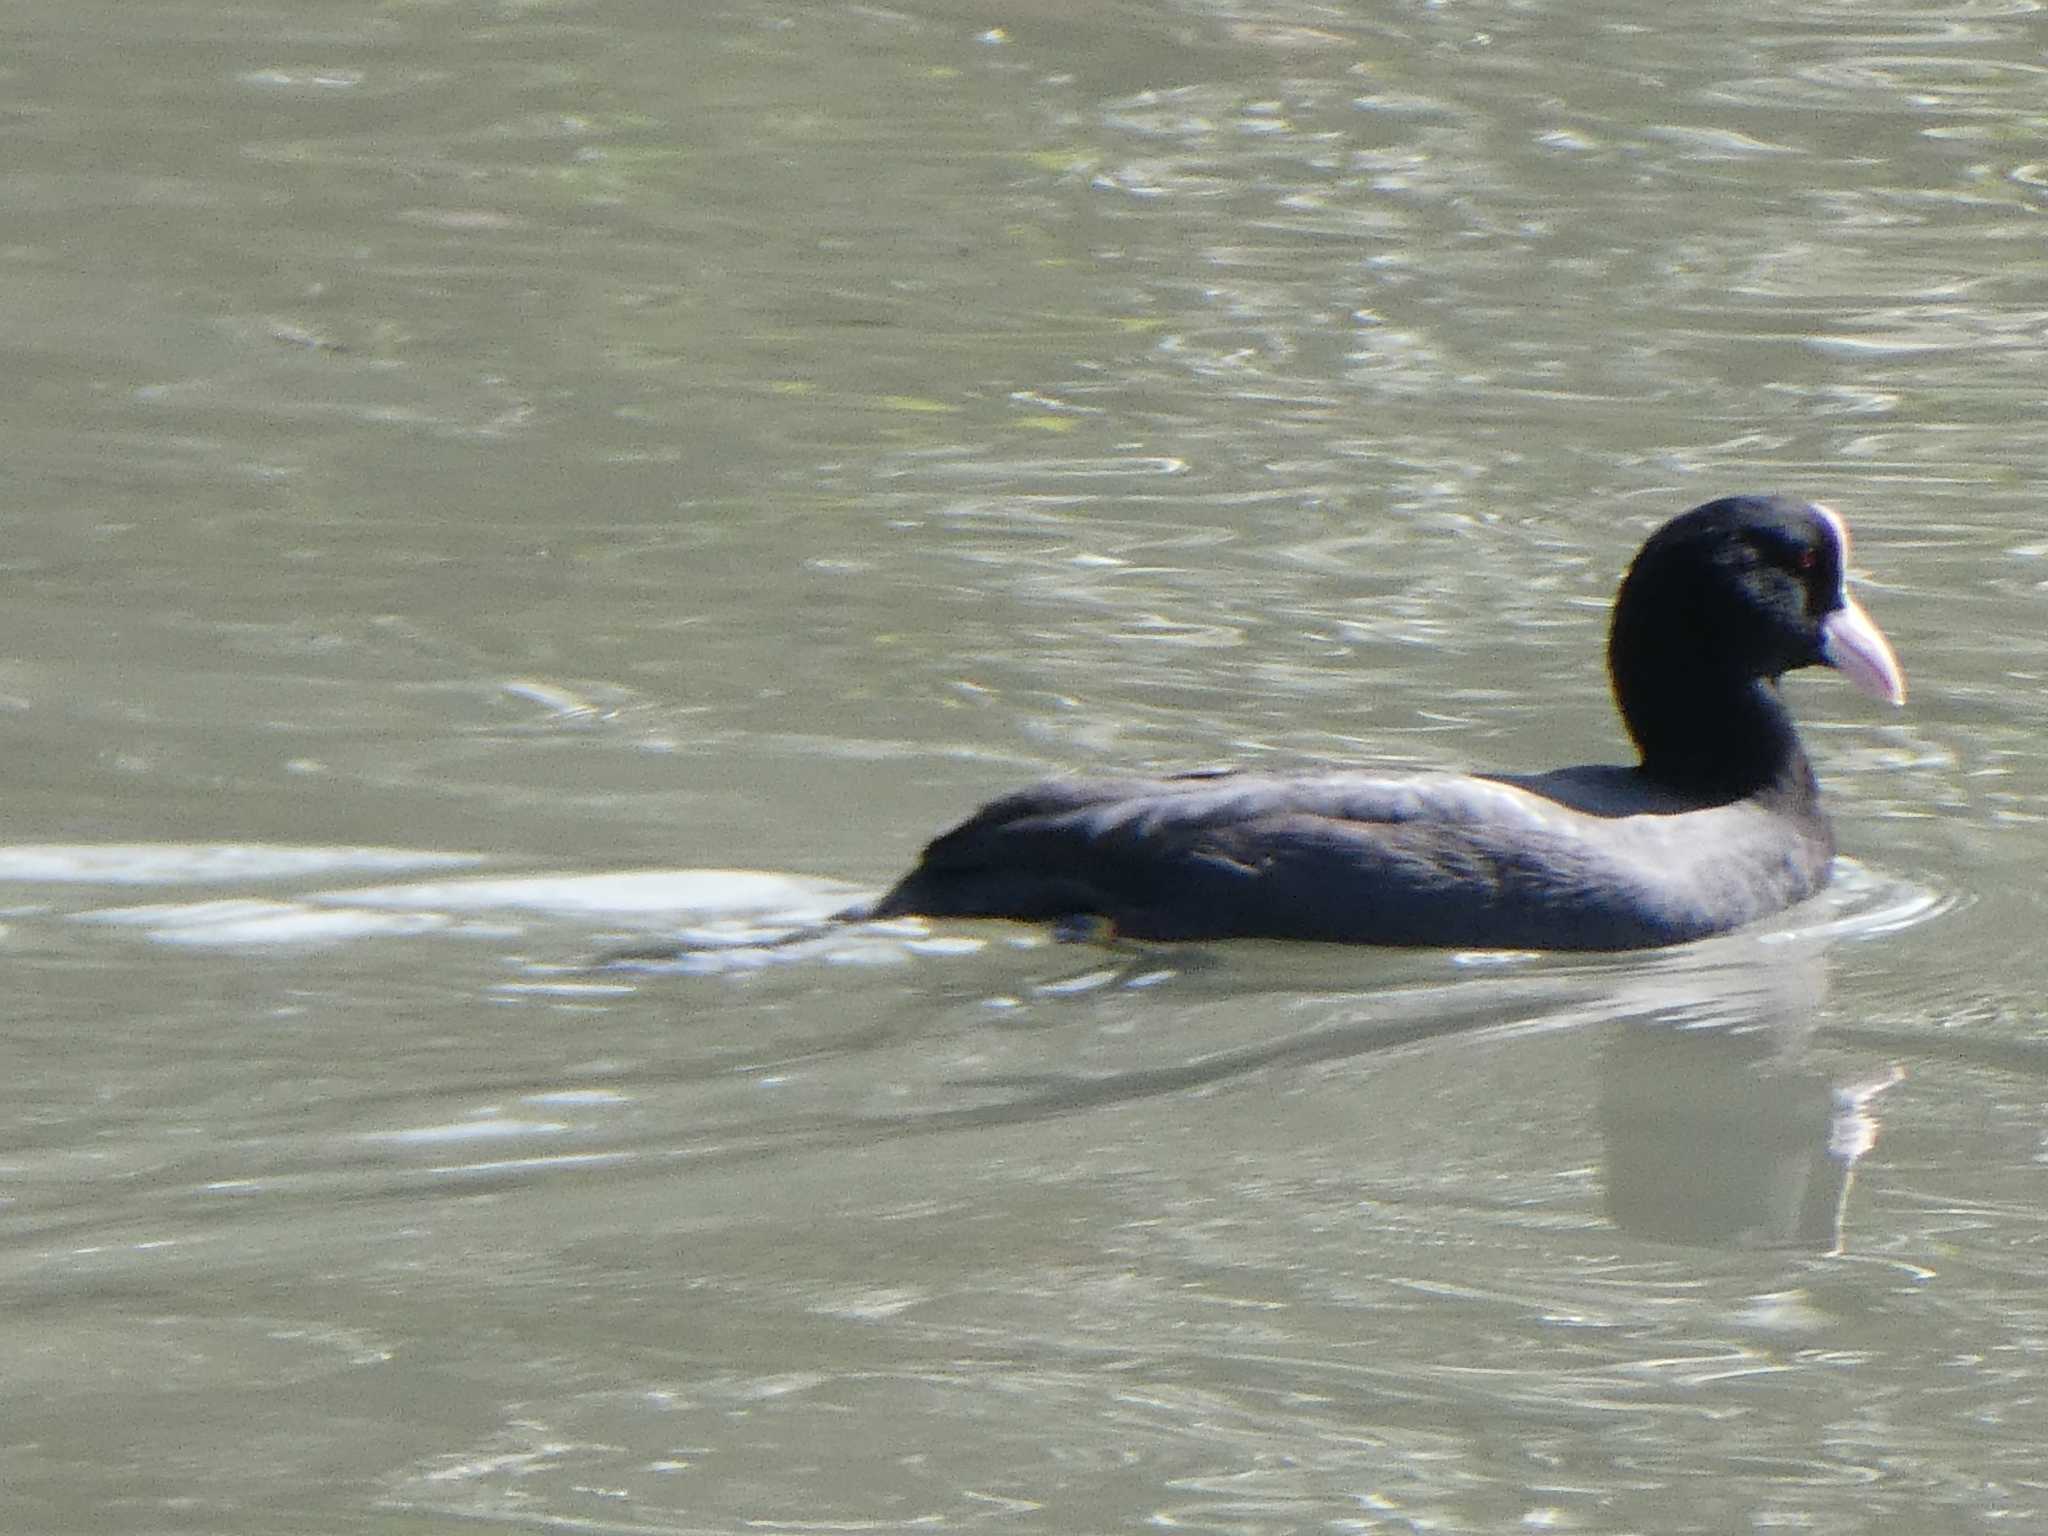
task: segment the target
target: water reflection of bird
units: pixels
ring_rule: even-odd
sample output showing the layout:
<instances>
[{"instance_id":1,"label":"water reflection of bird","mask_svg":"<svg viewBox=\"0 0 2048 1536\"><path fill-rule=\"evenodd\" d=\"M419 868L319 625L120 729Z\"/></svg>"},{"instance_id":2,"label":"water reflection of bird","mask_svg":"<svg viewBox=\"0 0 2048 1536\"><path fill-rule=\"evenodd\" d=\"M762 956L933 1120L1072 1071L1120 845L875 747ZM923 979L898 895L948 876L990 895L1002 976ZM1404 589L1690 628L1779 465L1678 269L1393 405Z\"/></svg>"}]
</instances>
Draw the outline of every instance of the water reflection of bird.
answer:
<instances>
[{"instance_id":1,"label":"water reflection of bird","mask_svg":"<svg viewBox=\"0 0 2048 1536\"><path fill-rule=\"evenodd\" d=\"M1054 920L1136 939L1288 938L1359 943L1555 949L1625 949L1679 942L1737 926L1795 903L1827 883L1835 846L1814 776L1777 686L1783 672L1814 665L1834 667L1866 693L1901 704L1906 686L1887 641L1846 589L1849 532L1833 510L1782 496L1735 496L1700 506L1661 527L1638 552L1614 603L1607 660L1618 707L1641 759L1637 766L1583 766L1536 774L1392 774L1348 770L1291 777L1223 771L1169 777L1053 780L998 799L928 845L916 867L860 916L964 916Z\"/></svg>"},{"instance_id":2,"label":"water reflection of bird","mask_svg":"<svg viewBox=\"0 0 2048 1536\"><path fill-rule=\"evenodd\" d=\"M1686 1244L1802 1247L1831 1252L1843 1247L1845 1210L1854 1166L1877 1141L1876 1098L1904 1075L1890 1063L1844 1082L1802 1062L1796 1045L1787 1051L1781 1030L1803 1039L1803 1021L1763 1021L1761 1028L1704 1030L1634 1029L1617 1037L1603 1057L1600 1111L1606 1211L1616 1226L1639 1237Z\"/></svg>"}]
</instances>

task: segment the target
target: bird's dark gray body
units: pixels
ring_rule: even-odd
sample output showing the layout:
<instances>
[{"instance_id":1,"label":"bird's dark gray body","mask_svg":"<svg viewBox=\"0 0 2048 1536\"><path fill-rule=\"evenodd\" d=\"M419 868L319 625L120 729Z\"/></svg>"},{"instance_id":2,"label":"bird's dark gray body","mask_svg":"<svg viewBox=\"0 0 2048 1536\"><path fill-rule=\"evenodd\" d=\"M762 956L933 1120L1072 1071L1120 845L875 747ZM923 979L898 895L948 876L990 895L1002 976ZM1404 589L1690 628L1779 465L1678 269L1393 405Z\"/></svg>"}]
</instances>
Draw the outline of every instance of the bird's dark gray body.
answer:
<instances>
[{"instance_id":1,"label":"bird's dark gray body","mask_svg":"<svg viewBox=\"0 0 2048 1536\"><path fill-rule=\"evenodd\" d=\"M1595 767L1519 779L1433 774L1390 776L1354 772L1282 777L1243 773L1176 778L1049 781L1003 797L928 845L917 868L879 901L873 913L1058 919L1082 913L1101 917L1132 939L1267 937L1378 944L1601 950L1639 948L1685 941L1780 910L1824 886L1835 850L1826 821L1748 797L1708 810L1643 786L1635 769Z\"/></svg>"}]
</instances>

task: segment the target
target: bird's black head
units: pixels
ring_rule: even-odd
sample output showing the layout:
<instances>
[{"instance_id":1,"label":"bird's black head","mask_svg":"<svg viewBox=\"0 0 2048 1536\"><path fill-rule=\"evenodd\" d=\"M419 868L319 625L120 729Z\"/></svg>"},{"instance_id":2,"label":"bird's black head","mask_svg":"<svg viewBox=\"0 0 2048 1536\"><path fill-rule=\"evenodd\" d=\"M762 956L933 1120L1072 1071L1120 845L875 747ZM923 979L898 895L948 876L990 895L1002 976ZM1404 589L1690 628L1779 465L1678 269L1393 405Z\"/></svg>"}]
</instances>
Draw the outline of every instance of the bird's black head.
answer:
<instances>
[{"instance_id":1,"label":"bird's black head","mask_svg":"<svg viewBox=\"0 0 2048 1536\"><path fill-rule=\"evenodd\" d=\"M1744 794L1781 774L1806 771L1773 684L1785 672L1817 664L1836 668L1863 690L1898 705L1904 699L1905 682L1886 640L1845 588L1850 541L1845 523L1831 509L1789 497L1749 495L1711 501L1672 520L1650 536L1632 564L1614 604L1608 660L1618 704L1650 774L1701 792Z\"/></svg>"}]
</instances>

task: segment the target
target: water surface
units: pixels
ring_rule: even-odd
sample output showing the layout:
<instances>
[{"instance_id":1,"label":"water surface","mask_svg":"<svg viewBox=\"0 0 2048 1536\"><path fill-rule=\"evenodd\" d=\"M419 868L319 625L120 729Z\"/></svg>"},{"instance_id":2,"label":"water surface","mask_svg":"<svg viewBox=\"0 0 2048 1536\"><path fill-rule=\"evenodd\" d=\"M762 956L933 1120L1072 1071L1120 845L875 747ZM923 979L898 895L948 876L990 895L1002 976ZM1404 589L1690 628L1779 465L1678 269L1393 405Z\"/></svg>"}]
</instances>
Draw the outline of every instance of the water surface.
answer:
<instances>
[{"instance_id":1,"label":"water surface","mask_svg":"<svg viewBox=\"0 0 2048 1536\"><path fill-rule=\"evenodd\" d=\"M1963 1530L2043 1519L2043 1165L2043 681L2044 73L2030 6L1406 4L374 5L18 5L5 111L6 574L0 692L10 730L0 888L15 983L0 1100L0 1293L7 1300L0 1512L19 1531L836 1530ZM982 799L1043 771L1362 761L1529 768L1620 754L1598 655L1613 581L1647 528L1711 494L1774 487L1826 498L1854 522L1864 591L1913 681L1898 716L1819 676L1789 682L1850 858L1834 893L1766 928L1663 955L1572 958L1229 947L1117 954L989 924L754 943L897 874L923 837ZM705 947L671 967L591 969L594 955L686 929Z\"/></svg>"}]
</instances>

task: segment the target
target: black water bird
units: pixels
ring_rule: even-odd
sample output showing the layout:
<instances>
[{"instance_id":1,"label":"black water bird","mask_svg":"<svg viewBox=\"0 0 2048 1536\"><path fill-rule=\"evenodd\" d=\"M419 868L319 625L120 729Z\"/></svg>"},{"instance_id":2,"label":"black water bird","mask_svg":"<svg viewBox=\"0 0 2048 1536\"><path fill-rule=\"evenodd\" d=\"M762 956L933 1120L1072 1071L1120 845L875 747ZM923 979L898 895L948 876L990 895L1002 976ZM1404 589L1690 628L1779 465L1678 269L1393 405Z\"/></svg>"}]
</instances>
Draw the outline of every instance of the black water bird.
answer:
<instances>
[{"instance_id":1,"label":"black water bird","mask_svg":"<svg viewBox=\"0 0 2048 1536\"><path fill-rule=\"evenodd\" d=\"M1636 766L1581 766L1534 774L1389 773L1349 770L1286 776L1241 772L1047 781L1000 798L928 844L915 868L860 915L1050 919L1144 941L1254 937L1373 944L1565 950L1632 949L1686 941L1750 922L1800 901L1827 883L1836 847L1815 778L1779 691L1782 673L1814 665L1833 667L1867 694L1901 705L1906 685L1888 642L1846 588L1850 534L1832 509L1783 496L1742 495L1710 501L1653 533L1633 561L1613 606L1607 660L1617 706L1641 760Z\"/></svg>"}]
</instances>

